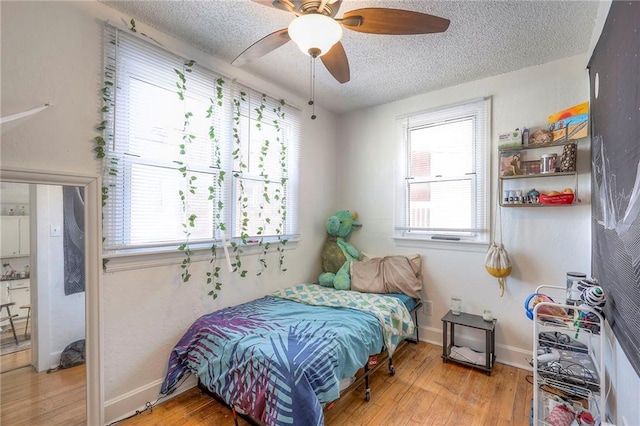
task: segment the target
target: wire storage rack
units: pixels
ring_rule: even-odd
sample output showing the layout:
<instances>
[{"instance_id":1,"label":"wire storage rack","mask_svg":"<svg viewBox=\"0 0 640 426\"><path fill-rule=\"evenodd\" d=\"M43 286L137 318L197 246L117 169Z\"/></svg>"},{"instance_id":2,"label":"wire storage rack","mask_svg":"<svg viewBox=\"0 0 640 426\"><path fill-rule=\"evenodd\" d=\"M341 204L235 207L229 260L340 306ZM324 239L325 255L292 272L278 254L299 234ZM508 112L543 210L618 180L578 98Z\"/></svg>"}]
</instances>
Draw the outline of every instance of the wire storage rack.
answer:
<instances>
[{"instance_id":1,"label":"wire storage rack","mask_svg":"<svg viewBox=\"0 0 640 426\"><path fill-rule=\"evenodd\" d=\"M571 419L579 420L579 424L598 424L605 419L606 395L604 361L604 348L605 338L604 319L600 313L585 304L566 304L566 288L562 287L542 285L536 289L536 293L552 296L555 303L545 301L537 303L533 309L533 358L532 362L534 374L533 409L532 425L547 425L564 424Z\"/></svg>"}]
</instances>

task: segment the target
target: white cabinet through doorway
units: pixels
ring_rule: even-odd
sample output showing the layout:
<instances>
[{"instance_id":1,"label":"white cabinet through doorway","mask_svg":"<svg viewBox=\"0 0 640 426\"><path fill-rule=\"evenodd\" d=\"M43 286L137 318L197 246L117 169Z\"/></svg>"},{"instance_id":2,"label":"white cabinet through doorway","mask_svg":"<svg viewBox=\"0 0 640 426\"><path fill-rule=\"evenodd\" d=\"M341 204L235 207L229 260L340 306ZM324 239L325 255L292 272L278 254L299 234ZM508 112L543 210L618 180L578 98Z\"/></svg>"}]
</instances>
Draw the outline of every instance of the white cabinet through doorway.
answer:
<instances>
[{"instance_id":1,"label":"white cabinet through doorway","mask_svg":"<svg viewBox=\"0 0 640 426\"><path fill-rule=\"evenodd\" d=\"M0 236L1 240L0 249L0 257L8 257L29 256L29 216L0 216Z\"/></svg>"}]
</instances>

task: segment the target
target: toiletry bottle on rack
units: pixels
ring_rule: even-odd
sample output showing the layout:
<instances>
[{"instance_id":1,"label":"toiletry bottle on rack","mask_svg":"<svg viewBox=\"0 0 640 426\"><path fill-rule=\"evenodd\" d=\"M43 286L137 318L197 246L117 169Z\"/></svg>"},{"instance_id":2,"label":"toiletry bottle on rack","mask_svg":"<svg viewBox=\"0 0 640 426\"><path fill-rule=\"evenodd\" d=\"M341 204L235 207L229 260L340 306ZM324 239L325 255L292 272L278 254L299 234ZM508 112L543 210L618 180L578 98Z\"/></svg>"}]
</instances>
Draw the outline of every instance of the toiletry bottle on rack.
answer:
<instances>
[{"instance_id":1,"label":"toiletry bottle on rack","mask_svg":"<svg viewBox=\"0 0 640 426\"><path fill-rule=\"evenodd\" d=\"M529 142L529 129L525 127L522 132L522 144L524 147L528 146Z\"/></svg>"}]
</instances>

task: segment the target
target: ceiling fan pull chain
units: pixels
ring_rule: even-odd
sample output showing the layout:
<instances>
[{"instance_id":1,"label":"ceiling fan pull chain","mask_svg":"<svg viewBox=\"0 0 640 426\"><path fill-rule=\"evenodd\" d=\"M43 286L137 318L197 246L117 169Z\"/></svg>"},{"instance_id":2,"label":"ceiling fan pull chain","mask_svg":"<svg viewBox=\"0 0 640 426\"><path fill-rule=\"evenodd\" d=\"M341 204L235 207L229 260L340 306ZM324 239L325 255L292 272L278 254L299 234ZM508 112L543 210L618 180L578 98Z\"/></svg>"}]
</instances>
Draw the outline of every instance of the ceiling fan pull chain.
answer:
<instances>
[{"instance_id":1,"label":"ceiling fan pull chain","mask_svg":"<svg viewBox=\"0 0 640 426\"><path fill-rule=\"evenodd\" d=\"M315 68L316 56L310 55L310 99L308 103L312 108L312 112L311 119L314 120L316 119L315 110L315 105L314 101L315 97Z\"/></svg>"}]
</instances>

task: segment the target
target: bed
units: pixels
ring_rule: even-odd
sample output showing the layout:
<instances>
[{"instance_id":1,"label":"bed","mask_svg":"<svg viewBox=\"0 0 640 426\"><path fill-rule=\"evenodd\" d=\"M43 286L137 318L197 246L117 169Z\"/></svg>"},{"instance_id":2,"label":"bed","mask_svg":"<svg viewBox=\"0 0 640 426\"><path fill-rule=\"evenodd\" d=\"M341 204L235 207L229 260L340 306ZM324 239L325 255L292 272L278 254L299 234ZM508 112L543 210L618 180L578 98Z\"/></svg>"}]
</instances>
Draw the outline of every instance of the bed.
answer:
<instances>
[{"instance_id":1,"label":"bed","mask_svg":"<svg viewBox=\"0 0 640 426\"><path fill-rule=\"evenodd\" d=\"M188 374L196 374L200 387L255 424L274 425L324 425L323 409L341 396L341 384L365 381L369 398L368 377L372 371L370 359L384 352L389 359L389 372L394 373L392 358L399 345L409 339L417 341L416 327L411 315L417 318L416 312L420 304L418 300L403 294L374 294L348 290L344 291L326 288L316 284L300 284L259 299L208 314L196 320L172 350L161 392L165 395L171 394Z\"/></svg>"}]
</instances>

